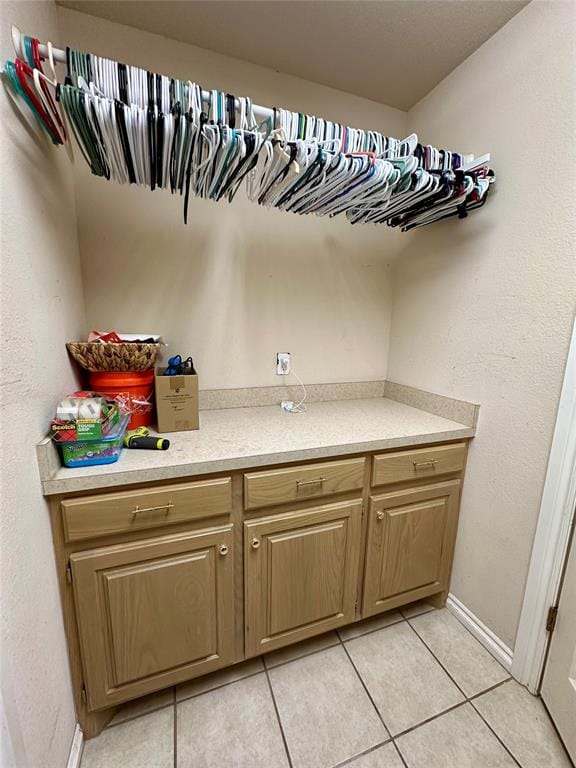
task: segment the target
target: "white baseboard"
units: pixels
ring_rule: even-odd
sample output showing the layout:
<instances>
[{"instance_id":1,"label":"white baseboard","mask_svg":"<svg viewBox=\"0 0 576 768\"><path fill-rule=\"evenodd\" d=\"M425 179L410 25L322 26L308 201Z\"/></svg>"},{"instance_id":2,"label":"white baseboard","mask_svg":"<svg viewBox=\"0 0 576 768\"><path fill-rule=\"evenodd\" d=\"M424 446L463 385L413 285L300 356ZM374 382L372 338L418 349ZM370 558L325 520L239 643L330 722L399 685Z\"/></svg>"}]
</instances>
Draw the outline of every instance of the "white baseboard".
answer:
<instances>
[{"instance_id":1,"label":"white baseboard","mask_svg":"<svg viewBox=\"0 0 576 768\"><path fill-rule=\"evenodd\" d=\"M76 724L68 760L67 764L67 768L80 768L80 766L83 748L83 732L78 724Z\"/></svg>"},{"instance_id":2,"label":"white baseboard","mask_svg":"<svg viewBox=\"0 0 576 768\"><path fill-rule=\"evenodd\" d=\"M485 625L464 605L454 596L454 595L449 594L446 604L447 608L498 661L507 671L511 670L513 655L513 651Z\"/></svg>"}]
</instances>

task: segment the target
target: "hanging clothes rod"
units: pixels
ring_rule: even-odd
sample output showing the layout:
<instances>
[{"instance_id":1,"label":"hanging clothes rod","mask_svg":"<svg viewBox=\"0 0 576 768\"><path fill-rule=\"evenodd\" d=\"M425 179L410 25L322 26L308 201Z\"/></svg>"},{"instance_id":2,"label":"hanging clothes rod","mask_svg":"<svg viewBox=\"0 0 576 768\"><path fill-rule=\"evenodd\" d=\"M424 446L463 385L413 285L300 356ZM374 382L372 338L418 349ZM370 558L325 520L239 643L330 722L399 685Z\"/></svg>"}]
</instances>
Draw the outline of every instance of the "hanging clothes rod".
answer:
<instances>
[{"instance_id":1,"label":"hanging clothes rod","mask_svg":"<svg viewBox=\"0 0 576 768\"><path fill-rule=\"evenodd\" d=\"M21 47L21 42L23 35L19 28L13 24L11 29L13 45L18 58L25 59L24 52ZM274 117L274 109L257 105L253 105L253 109L256 119L264 120ZM62 49L54 47L50 44L53 61L66 64L66 51ZM49 46L40 42L39 49L40 54L44 59L49 60L50 56ZM202 89L202 98L207 101L210 99L211 95L209 91ZM240 101L235 98L235 106L239 107Z\"/></svg>"},{"instance_id":2,"label":"hanging clothes rod","mask_svg":"<svg viewBox=\"0 0 576 768\"><path fill-rule=\"evenodd\" d=\"M254 106L249 98L235 98L218 90L204 91L201 86L87 53L59 49L22 34L16 26L11 27L16 61L7 61L4 70L12 90L25 101L55 144L65 144L69 138L60 114L63 109L79 149L94 175L118 182L165 189L184 196L184 220L186 224L189 194L200 198L231 202L242 184L250 201L302 215L334 216L345 214L351 223L385 223L406 231L454 216L465 219L470 211L483 206L495 177L487 165L491 155L476 157L420 144L415 133L401 141L370 130L357 129L298 112ZM66 82L58 83L54 62L67 64ZM41 62L48 60L53 80L45 76ZM235 130L236 108L240 114L239 130ZM53 100L61 102L59 113ZM267 120L268 131L261 130Z\"/></svg>"}]
</instances>

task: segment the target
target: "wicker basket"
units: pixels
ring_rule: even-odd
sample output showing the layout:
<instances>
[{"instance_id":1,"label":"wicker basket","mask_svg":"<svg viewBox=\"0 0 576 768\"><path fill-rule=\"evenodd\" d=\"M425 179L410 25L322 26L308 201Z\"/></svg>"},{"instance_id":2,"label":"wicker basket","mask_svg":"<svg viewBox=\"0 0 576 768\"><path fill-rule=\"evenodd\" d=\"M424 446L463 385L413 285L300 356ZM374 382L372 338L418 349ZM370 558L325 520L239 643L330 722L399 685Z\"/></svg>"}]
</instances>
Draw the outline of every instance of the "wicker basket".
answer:
<instances>
[{"instance_id":1,"label":"wicker basket","mask_svg":"<svg viewBox=\"0 0 576 768\"><path fill-rule=\"evenodd\" d=\"M159 353L160 343L112 343L90 342L69 342L66 346L73 358L85 369L92 372L109 371L144 371L153 367Z\"/></svg>"}]
</instances>

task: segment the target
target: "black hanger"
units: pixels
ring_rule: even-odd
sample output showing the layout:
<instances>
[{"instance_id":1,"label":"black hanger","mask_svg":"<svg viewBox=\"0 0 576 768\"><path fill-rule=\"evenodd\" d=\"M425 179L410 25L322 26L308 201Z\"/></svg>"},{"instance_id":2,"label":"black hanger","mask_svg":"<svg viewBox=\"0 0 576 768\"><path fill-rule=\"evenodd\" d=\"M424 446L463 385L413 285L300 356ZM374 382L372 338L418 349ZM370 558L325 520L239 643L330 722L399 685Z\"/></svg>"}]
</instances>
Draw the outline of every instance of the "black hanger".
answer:
<instances>
[{"instance_id":1,"label":"black hanger","mask_svg":"<svg viewBox=\"0 0 576 768\"><path fill-rule=\"evenodd\" d=\"M124 104L116 99L114 103L117 122L119 127L121 144L128 172L129 180L130 183L136 183L136 179L134 169L127 132L125 121L124 108Z\"/></svg>"},{"instance_id":2,"label":"black hanger","mask_svg":"<svg viewBox=\"0 0 576 768\"><path fill-rule=\"evenodd\" d=\"M196 144L202 140L202 131L204 126L208 120L206 113L203 110L200 115L200 124L197 133L194 135L188 158L186 173L186 183L184 205L184 222L187 223L188 217L188 209L193 157L196 151ZM192 116L191 111L188 114L188 118L192 123Z\"/></svg>"},{"instance_id":3,"label":"black hanger","mask_svg":"<svg viewBox=\"0 0 576 768\"><path fill-rule=\"evenodd\" d=\"M228 118L228 124L230 128L234 129L236 125L235 97L230 94L226 94L226 107Z\"/></svg>"},{"instance_id":4,"label":"black hanger","mask_svg":"<svg viewBox=\"0 0 576 768\"><path fill-rule=\"evenodd\" d=\"M172 145L170 153L169 167L170 183L171 191L173 195L177 186L177 179L176 174L177 170L176 163L176 151L180 134L181 124L181 107L180 102L176 102L172 108L171 113L175 119L175 128L172 140Z\"/></svg>"},{"instance_id":5,"label":"black hanger","mask_svg":"<svg viewBox=\"0 0 576 768\"><path fill-rule=\"evenodd\" d=\"M121 63L117 63L118 74L119 92L120 98L123 103L128 105L127 80L127 70L126 65Z\"/></svg>"},{"instance_id":6,"label":"black hanger","mask_svg":"<svg viewBox=\"0 0 576 768\"><path fill-rule=\"evenodd\" d=\"M161 187L163 182L163 155L164 145L165 123L165 114L159 109L156 122L157 133L156 150L156 182L157 186Z\"/></svg>"}]
</instances>

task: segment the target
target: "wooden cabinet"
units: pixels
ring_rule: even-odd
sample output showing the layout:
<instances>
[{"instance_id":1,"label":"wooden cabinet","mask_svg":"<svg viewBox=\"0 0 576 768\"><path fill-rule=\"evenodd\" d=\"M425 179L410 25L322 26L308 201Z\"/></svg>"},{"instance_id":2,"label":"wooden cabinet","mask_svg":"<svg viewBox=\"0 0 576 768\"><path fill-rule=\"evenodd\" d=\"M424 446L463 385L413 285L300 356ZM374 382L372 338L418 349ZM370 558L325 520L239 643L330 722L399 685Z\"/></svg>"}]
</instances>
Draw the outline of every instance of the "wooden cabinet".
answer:
<instances>
[{"instance_id":1,"label":"wooden cabinet","mask_svg":"<svg viewBox=\"0 0 576 768\"><path fill-rule=\"evenodd\" d=\"M457 527L460 479L407 489L371 497L368 518L368 534L362 609L362 616L369 616L442 591L448 588L453 551Z\"/></svg>"},{"instance_id":2,"label":"wooden cabinet","mask_svg":"<svg viewBox=\"0 0 576 768\"><path fill-rule=\"evenodd\" d=\"M213 670L232 662L234 649L234 582L232 525L177 534L84 551L70 555L70 560L88 707L93 710L124 701Z\"/></svg>"},{"instance_id":3,"label":"wooden cabinet","mask_svg":"<svg viewBox=\"0 0 576 768\"><path fill-rule=\"evenodd\" d=\"M112 715L114 705L297 642L372 615L433 595L440 604L448 591L467 445L464 441L284 466L232 471L226 476L205 476L112 491L55 498L51 510L78 718L87 737L97 734Z\"/></svg>"},{"instance_id":4,"label":"wooden cabinet","mask_svg":"<svg viewBox=\"0 0 576 768\"><path fill-rule=\"evenodd\" d=\"M362 510L361 500L355 500L247 521L244 525L245 609L245 656L253 656L337 627L354 620L358 572Z\"/></svg>"}]
</instances>

